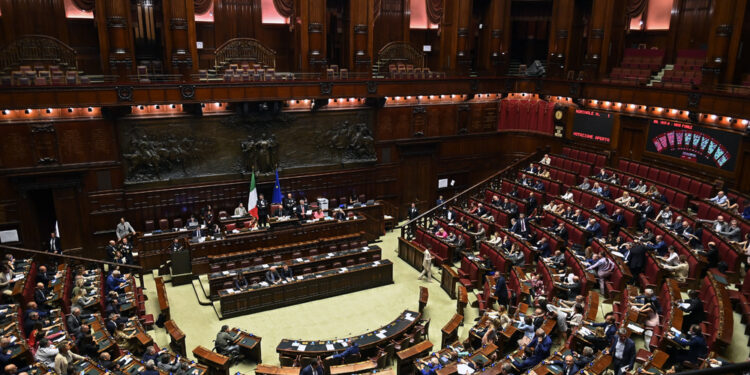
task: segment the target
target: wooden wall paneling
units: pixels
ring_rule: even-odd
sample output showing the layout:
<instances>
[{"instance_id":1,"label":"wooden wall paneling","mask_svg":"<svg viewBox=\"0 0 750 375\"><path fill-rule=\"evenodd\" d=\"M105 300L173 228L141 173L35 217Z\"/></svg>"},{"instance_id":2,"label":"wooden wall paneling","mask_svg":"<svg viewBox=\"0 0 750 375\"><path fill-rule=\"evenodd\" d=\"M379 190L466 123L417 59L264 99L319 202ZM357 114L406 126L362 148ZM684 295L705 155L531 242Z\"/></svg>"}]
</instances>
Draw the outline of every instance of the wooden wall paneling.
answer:
<instances>
[{"instance_id":1,"label":"wooden wall paneling","mask_svg":"<svg viewBox=\"0 0 750 375\"><path fill-rule=\"evenodd\" d=\"M81 201L78 196L77 188L72 187L53 189L53 193L55 208L55 213L58 221L61 241L63 248L67 249L79 247L83 246L82 237L81 218L79 205Z\"/></svg>"},{"instance_id":2,"label":"wooden wall paneling","mask_svg":"<svg viewBox=\"0 0 750 375\"><path fill-rule=\"evenodd\" d=\"M676 58L677 52L684 49L704 49L708 43L708 38L712 15L712 3L718 2L713 0L683 0L674 2L679 4L677 15L678 21L677 25L670 25L670 28L674 28L676 32L674 39L674 53L672 59Z\"/></svg>"},{"instance_id":3,"label":"wooden wall paneling","mask_svg":"<svg viewBox=\"0 0 750 375\"><path fill-rule=\"evenodd\" d=\"M727 61L726 69L723 76L721 77L723 82L728 83L733 83L736 76L741 78L741 75L736 75L736 71L738 68L738 55L740 52L743 35L742 32L744 30L745 12L747 8L747 0L737 0L736 7L734 11L731 25L733 31L729 41ZM740 66L741 72L744 68Z\"/></svg>"},{"instance_id":4,"label":"wooden wall paneling","mask_svg":"<svg viewBox=\"0 0 750 375\"><path fill-rule=\"evenodd\" d=\"M734 13L737 7L737 0L725 0L721 1L712 1L712 10L708 40L707 59L705 67L709 69L703 71L702 85L706 87L711 87L720 82L722 76L726 73L729 54L730 41L734 32ZM741 30L741 26L738 30L737 31Z\"/></svg>"},{"instance_id":5,"label":"wooden wall paneling","mask_svg":"<svg viewBox=\"0 0 750 375\"><path fill-rule=\"evenodd\" d=\"M32 144L32 134L27 124L4 124L0 150L0 168L18 168L35 166L37 159L34 158L32 147L28 146Z\"/></svg>"},{"instance_id":6,"label":"wooden wall paneling","mask_svg":"<svg viewBox=\"0 0 750 375\"><path fill-rule=\"evenodd\" d=\"M572 15L574 7L574 0L554 0L553 5L549 42L549 55L548 68L549 66L548 76L559 78L563 78L566 69L568 65L570 45L570 36L572 25Z\"/></svg>"},{"instance_id":7,"label":"wooden wall paneling","mask_svg":"<svg viewBox=\"0 0 750 375\"><path fill-rule=\"evenodd\" d=\"M135 66L134 47L130 7L130 1L108 0L96 0L96 7L95 18L99 32L99 44L102 69L105 73L119 75L122 80L127 80L127 75L133 73Z\"/></svg>"},{"instance_id":8,"label":"wooden wall paneling","mask_svg":"<svg viewBox=\"0 0 750 375\"><path fill-rule=\"evenodd\" d=\"M401 190L400 192L401 202L399 206L400 210L400 217L405 217L410 203L415 202L420 212L424 212L433 206L436 198L437 182L437 176L435 172L435 156L438 146L437 142L433 141L431 142L418 142L398 144L399 152L402 157L400 179Z\"/></svg>"},{"instance_id":9,"label":"wooden wall paneling","mask_svg":"<svg viewBox=\"0 0 750 375\"><path fill-rule=\"evenodd\" d=\"M261 22L261 17L260 0L214 0L214 24L215 38L214 42L216 47L231 39L241 37L257 38L256 29L256 24Z\"/></svg>"},{"instance_id":10,"label":"wooden wall paneling","mask_svg":"<svg viewBox=\"0 0 750 375\"><path fill-rule=\"evenodd\" d=\"M509 61L508 49L510 45L511 29L510 12L511 0L490 0L487 10L484 14L484 26L480 32L480 44L478 47L478 69L485 72L497 74L503 74L507 73Z\"/></svg>"},{"instance_id":11,"label":"wooden wall paneling","mask_svg":"<svg viewBox=\"0 0 750 375\"><path fill-rule=\"evenodd\" d=\"M164 49L166 59L165 64L169 72L173 74L182 74L185 80L190 80L190 74L197 73L198 59L196 43L196 27L193 0L165 0L162 2Z\"/></svg>"},{"instance_id":12,"label":"wooden wall paneling","mask_svg":"<svg viewBox=\"0 0 750 375\"><path fill-rule=\"evenodd\" d=\"M37 165L59 164L60 160L59 146L55 126L51 123L43 123L41 124L34 124L30 125L30 129L32 137L32 144L35 160Z\"/></svg>"},{"instance_id":13,"label":"wooden wall paneling","mask_svg":"<svg viewBox=\"0 0 750 375\"><path fill-rule=\"evenodd\" d=\"M392 41L409 41L410 36L409 19L410 0L380 0L381 7L379 16L375 21L373 33L373 52L376 54L383 46Z\"/></svg>"},{"instance_id":14,"label":"wooden wall paneling","mask_svg":"<svg viewBox=\"0 0 750 375\"><path fill-rule=\"evenodd\" d=\"M736 169L736 185L738 190L744 192L750 191L750 138L744 136L744 140L741 146L742 150L740 154L741 155L739 163Z\"/></svg>"},{"instance_id":15,"label":"wooden wall paneling","mask_svg":"<svg viewBox=\"0 0 750 375\"><path fill-rule=\"evenodd\" d=\"M326 50L326 35L327 31L326 4L324 0L311 0L295 2L298 16L302 22L297 27L298 41L297 47L298 53L297 59L300 63L299 67L301 71L310 72L323 72L328 62Z\"/></svg>"},{"instance_id":16,"label":"wooden wall paneling","mask_svg":"<svg viewBox=\"0 0 750 375\"><path fill-rule=\"evenodd\" d=\"M23 35L47 35L58 39L67 44L68 44L68 31L65 21L65 14L63 1L53 0L3 0L0 4L0 9L2 9L2 13L4 32L3 40L8 43Z\"/></svg>"},{"instance_id":17,"label":"wooden wall paneling","mask_svg":"<svg viewBox=\"0 0 750 375\"><path fill-rule=\"evenodd\" d=\"M79 19L71 18L66 20L67 28L69 31L69 45L75 49L78 69L88 74L102 74L102 68L99 48L98 33L94 19Z\"/></svg>"},{"instance_id":18,"label":"wooden wall paneling","mask_svg":"<svg viewBox=\"0 0 750 375\"><path fill-rule=\"evenodd\" d=\"M450 72L467 72L471 67L472 52L471 51L472 43L470 40L471 34L469 31L469 27L471 15L471 9L473 1L463 1L443 0L443 15L440 26L440 41L441 57L440 67L442 70Z\"/></svg>"},{"instance_id":19,"label":"wooden wall paneling","mask_svg":"<svg viewBox=\"0 0 750 375\"><path fill-rule=\"evenodd\" d=\"M352 0L349 4L348 41L348 66L350 70L358 72L366 72L370 70L373 56L373 44L374 14L375 0Z\"/></svg>"},{"instance_id":20,"label":"wooden wall paneling","mask_svg":"<svg viewBox=\"0 0 750 375\"><path fill-rule=\"evenodd\" d=\"M608 69L614 63L609 60L619 61L619 52L615 53L612 51L621 49L624 35L625 21L622 16L625 11L625 1L621 0L594 0L591 15L592 20L588 34L588 46L585 64L588 79L594 79L604 76Z\"/></svg>"},{"instance_id":21,"label":"wooden wall paneling","mask_svg":"<svg viewBox=\"0 0 750 375\"><path fill-rule=\"evenodd\" d=\"M199 62L198 63L198 69L213 69L215 57L214 53L217 46L218 46L215 41L216 39L215 22L196 22L196 41L199 41L203 43L203 48L197 50Z\"/></svg>"},{"instance_id":22,"label":"wooden wall paneling","mask_svg":"<svg viewBox=\"0 0 750 375\"><path fill-rule=\"evenodd\" d=\"M376 140L389 140L406 138L410 138L413 134L410 127L413 108L406 106L396 106L392 107L386 107L377 111L376 136Z\"/></svg>"},{"instance_id":23,"label":"wooden wall paneling","mask_svg":"<svg viewBox=\"0 0 750 375\"><path fill-rule=\"evenodd\" d=\"M430 135L428 132L429 130L429 119L427 115L427 109L423 106L416 106L412 107L411 106L412 112L410 124L411 126L410 130L410 134L414 137L420 137Z\"/></svg>"}]
</instances>

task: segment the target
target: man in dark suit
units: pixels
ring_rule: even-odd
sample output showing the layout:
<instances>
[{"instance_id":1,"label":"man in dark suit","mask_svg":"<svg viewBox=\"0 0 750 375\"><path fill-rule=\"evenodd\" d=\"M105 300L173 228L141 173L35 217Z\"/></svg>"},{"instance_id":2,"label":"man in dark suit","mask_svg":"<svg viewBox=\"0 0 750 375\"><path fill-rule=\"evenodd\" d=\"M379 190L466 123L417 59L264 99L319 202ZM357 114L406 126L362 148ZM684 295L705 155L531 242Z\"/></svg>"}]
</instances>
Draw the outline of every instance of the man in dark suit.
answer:
<instances>
[{"instance_id":1,"label":"man in dark suit","mask_svg":"<svg viewBox=\"0 0 750 375\"><path fill-rule=\"evenodd\" d=\"M277 269L274 265L266 272L265 276L266 280L269 284L276 284L281 282L282 278Z\"/></svg>"},{"instance_id":2,"label":"man in dark suit","mask_svg":"<svg viewBox=\"0 0 750 375\"><path fill-rule=\"evenodd\" d=\"M308 207L303 199L300 199L299 204L295 206L294 205L293 211L294 215L299 219L302 220L306 220L310 218L310 217L311 216L307 215Z\"/></svg>"},{"instance_id":3,"label":"man in dark suit","mask_svg":"<svg viewBox=\"0 0 750 375\"><path fill-rule=\"evenodd\" d=\"M626 260L629 267L631 271L633 278L632 280L634 281L638 280L638 277L642 272L646 262L646 254L647 248L641 243L635 243L630 249L629 256Z\"/></svg>"},{"instance_id":4,"label":"man in dark suit","mask_svg":"<svg viewBox=\"0 0 750 375\"><path fill-rule=\"evenodd\" d=\"M554 234L564 241L567 241L568 237L568 232L565 226L564 222L560 221L558 224L554 229L553 232Z\"/></svg>"},{"instance_id":5,"label":"man in dark suit","mask_svg":"<svg viewBox=\"0 0 750 375\"><path fill-rule=\"evenodd\" d=\"M653 244L648 245L648 248L655 251L659 256L665 256L667 252L667 247L668 247L666 243L663 239L663 235L657 235L655 238L655 243Z\"/></svg>"},{"instance_id":6,"label":"man in dark suit","mask_svg":"<svg viewBox=\"0 0 750 375\"><path fill-rule=\"evenodd\" d=\"M595 218L590 218L586 227L585 226L585 230L589 233L590 237L588 238L597 238L601 237L602 233L601 225L597 222Z\"/></svg>"},{"instance_id":7,"label":"man in dark suit","mask_svg":"<svg viewBox=\"0 0 750 375\"><path fill-rule=\"evenodd\" d=\"M40 282L36 284L36 288L34 292L34 300L39 308L48 311L52 308L47 304L47 295L45 291L45 288L43 283Z\"/></svg>"},{"instance_id":8,"label":"man in dark suit","mask_svg":"<svg viewBox=\"0 0 750 375\"><path fill-rule=\"evenodd\" d=\"M667 334L670 339L674 340L687 349L680 349L670 353L670 360L674 359L675 363L679 365L683 362L687 361L695 365L699 364L701 360L706 358L708 354L708 348L705 339L702 334L702 331L699 325L695 324L690 327L689 333L685 336L676 337L670 332Z\"/></svg>"},{"instance_id":9,"label":"man in dark suit","mask_svg":"<svg viewBox=\"0 0 750 375\"><path fill-rule=\"evenodd\" d=\"M620 228L628 227L625 220L625 216L621 208L617 208L613 213L611 218L612 218L613 225L611 226L611 230L614 235L617 236L619 232Z\"/></svg>"},{"instance_id":10,"label":"man in dark suit","mask_svg":"<svg viewBox=\"0 0 750 375\"><path fill-rule=\"evenodd\" d=\"M283 216L292 216L294 213L295 201L291 193L288 193L286 198L283 199L282 204L282 212Z\"/></svg>"},{"instance_id":11,"label":"man in dark suit","mask_svg":"<svg viewBox=\"0 0 750 375\"><path fill-rule=\"evenodd\" d=\"M578 366L576 364L572 355L567 355L564 357L564 361L551 361L545 360L544 363L547 364L551 364L556 365L561 367L562 369L561 375L572 375L576 374L579 370Z\"/></svg>"},{"instance_id":12,"label":"man in dark suit","mask_svg":"<svg viewBox=\"0 0 750 375\"><path fill-rule=\"evenodd\" d=\"M586 224L587 219L580 209L576 209L575 211L575 215L571 218L576 224L582 226Z\"/></svg>"},{"instance_id":13,"label":"man in dark suit","mask_svg":"<svg viewBox=\"0 0 750 375\"><path fill-rule=\"evenodd\" d=\"M538 255L545 258L550 256L551 254L551 250L548 242L547 237L541 237L537 243L535 244L536 250Z\"/></svg>"},{"instance_id":14,"label":"man in dark suit","mask_svg":"<svg viewBox=\"0 0 750 375\"><path fill-rule=\"evenodd\" d=\"M48 251L51 253L58 254L62 254L62 250L60 242L60 239L57 237L55 232L50 233L50 239L48 243Z\"/></svg>"},{"instance_id":15,"label":"man in dark suit","mask_svg":"<svg viewBox=\"0 0 750 375\"><path fill-rule=\"evenodd\" d=\"M481 202L477 206L475 213L477 216L482 217L486 216L488 213L488 211Z\"/></svg>"},{"instance_id":16,"label":"man in dark suit","mask_svg":"<svg viewBox=\"0 0 750 375\"><path fill-rule=\"evenodd\" d=\"M604 327L606 342L610 345L614 339L617 331L616 317L613 312L608 312L604 317L605 321L598 323L592 323L591 326L596 327Z\"/></svg>"},{"instance_id":17,"label":"man in dark suit","mask_svg":"<svg viewBox=\"0 0 750 375\"><path fill-rule=\"evenodd\" d=\"M180 238L175 238L169 248L170 253L174 253L182 251L183 249L182 243L180 242Z\"/></svg>"},{"instance_id":18,"label":"man in dark suit","mask_svg":"<svg viewBox=\"0 0 750 375\"><path fill-rule=\"evenodd\" d=\"M576 296L581 294L581 284L579 276L573 276L572 283L568 283L564 282L562 283L558 283L555 285L562 289L561 293L561 297L569 301L575 300Z\"/></svg>"},{"instance_id":19,"label":"man in dark suit","mask_svg":"<svg viewBox=\"0 0 750 375\"><path fill-rule=\"evenodd\" d=\"M622 374L631 369L632 369L635 359L635 345L632 339L627 337L627 329L623 327L618 330L617 336L609 349L605 351L605 354L612 354L612 362L611 367L615 372L616 375Z\"/></svg>"},{"instance_id":20,"label":"man in dark suit","mask_svg":"<svg viewBox=\"0 0 750 375\"><path fill-rule=\"evenodd\" d=\"M688 298L681 302L688 305L686 307L681 304L677 306L684 312L683 317L682 331L684 332L689 330L692 325L698 325L705 320L705 313L704 306L700 298L698 290L691 290L688 294Z\"/></svg>"},{"instance_id":21,"label":"man in dark suit","mask_svg":"<svg viewBox=\"0 0 750 375\"><path fill-rule=\"evenodd\" d=\"M513 361L514 366L520 370L524 371L524 370L532 368L549 356L552 343L551 338L541 329L537 329L535 336L528 345L526 350L529 352L524 360L520 362Z\"/></svg>"},{"instance_id":22,"label":"man in dark suit","mask_svg":"<svg viewBox=\"0 0 750 375\"><path fill-rule=\"evenodd\" d=\"M115 262L116 260L116 255L118 251L115 240L110 240L108 244L105 248L106 253L108 258L107 259L111 262Z\"/></svg>"},{"instance_id":23,"label":"man in dark suit","mask_svg":"<svg viewBox=\"0 0 750 375\"><path fill-rule=\"evenodd\" d=\"M495 287L494 295L497 299L498 305L508 306L508 292L507 288L506 281L503 275L498 274L498 276Z\"/></svg>"},{"instance_id":24,"label":"man in dark suit","mask_svg":"<svg viewBox=\"0 0 750 375\"><path fill-rule=\"evenodd\" d=\"M408 211L408 216L409 220L412 220L419 216L419 211L417 208L415 203L411 203L411 205Z\"/></svg>"},{"instance_id":25,"label":"man in dark suit","mask_svg":"<svg viewBox=\"0 0 750 375\"><path fill-rule=\"evenodd\" d=\"M524 237L527 237L529 232L529 226L528 221L523 213L521 213L515 223L511 228L511 232L515 233Z\"/></svg>"},{"instance_id":26,"label":"man in dark suit","mask_svg":"<svg viewBox=\"0 0 750 375\"><path fill-rule=\"evenodd\" d=\"M606 216L604 217L608 216L607 209L606 205L600 200L598 200L594 208L594 211L600 214Z\"/></svg>"},{"instance_id":27,"label":"man in dark suit","mask_svg":"<svg viewBox=\"0 0 750 375\"><path fill-rule=\"evenodd\" d=\"M258 226L262 228L268 226L269 207L267 200L265 200L263 194L259 194L257 203L258 219Z\"/></svg>"},{"instance_id":28,"label":"man in dark suit","mask_svg":"<svg viewBox=\"0 0 750 375\"><path fill-rule=\"evenodd\" d=\"M533 188L539 191L543 191L542 192L545 190L545 187L542 181L538 180L537 180L533 186Z\"/></svg>"},{"instance_id":29,"label":"man in dark suit","mask_svg":"<svg viewBox=\"0 0 750 375\"><path fill-rule=\"evenodd\" d=\"M323 366L321 366L317 359L314 359L309 365L305 367L300 371L300 375L324 375L324 370Z\"/></svg>"},{"instance_id":30,"label":"man in dark suit","mask_svg":"<svg viewBox=\"0 0 750 375\"><path fill-rule=\"evenodd\" d=\"M535 197L534 193L529 193L529 198L528 196L526 208L527 210L527 214L531 215L535 210L537 207L537 201Z\"/></svg>"},{"instance_id":31,"label":"man in dark suit","mask_svg":"<svg viewBox=\"0 0 750 375\"><path fill-rule=\"evenodd\" d=\"M653 218L654 214L654 209L649 200L644 200L638 207L639 212L640 210L641 216L638 221L639 229L642 230L645 228L645 225L649 218Z\"/></svg>"}]
</instances>

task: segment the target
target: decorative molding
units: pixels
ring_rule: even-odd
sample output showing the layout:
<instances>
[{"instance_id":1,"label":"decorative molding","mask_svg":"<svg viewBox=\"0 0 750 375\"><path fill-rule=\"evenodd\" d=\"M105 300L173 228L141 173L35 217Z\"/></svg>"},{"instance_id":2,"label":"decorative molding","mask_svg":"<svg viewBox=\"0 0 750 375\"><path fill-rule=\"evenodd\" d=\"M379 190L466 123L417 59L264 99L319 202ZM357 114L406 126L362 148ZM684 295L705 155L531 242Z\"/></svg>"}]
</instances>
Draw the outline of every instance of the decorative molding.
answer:
<instances>
[{"instance_id":1,"label":"decorative molding","mask_svg":"<svg viewBox=\"0 0 750 375\"><path fill-rule=\"evenodd\" d=\"M320 23L312 23L312 22L308 24L308 32L311 33L322 33L323 31L323 25Z\"/></svg>"},{"instance_id":2,"label":"decorative molding","mask_svg":"<svg viewBox=\"0 0 750 375\"><path fill-rule=\"evenodd\" d=\"M470 80L470 90L473 92L477 92L478 90L478 81L477 79L474 79Z\"/></svg>"},{"instance_id":3,"label":"decorative molding","mask_svg":"<svg viewBox=\"0 0 750 375\"><path fill-rule=\"evenodd\" d=\"M500 39L503 35L503 30L501 29L492 29L491 32L491 38L496 39Z\"/></svg>"},{"instance_id":4,"label":"decorative molding","mask_svg":"<svg viewBox=\"0 0 750 375\"><path fill-rule=\"evenodd\" d=\"M567 39L568 37L568 30L566 29L558 29L556 33L557 40L558 39Z\"/></svg>"},{"instance_id":5,"label":"decorative molding","mask_svg":"<svg viewBox=\"0 0 750 375\"><path fill-rule=\"evenodd\" d=\"M132 101L133 99L133 87L131 86L116 86L115 88L117 95L118 101Z\"/></svg>"},{"instance_id":6,"label":"decorative molding","mask_svg":"<svg viewBox=\"0 0 750 375\"><path fill-rule=\"evenodd\" d=\"M377 82L375 81L367 81L367 90L368 94L376 94L377 92Z\"/></svg>"},{"instance_id":7,"label":"decorative molding","mask_svg":"<svg viewBox=\"0 0 750 375\"><path fill-rule=\"evenodd\" d=\"M598 29L592 29L591 32L591 37L594 39L602 39L604 36L604 29L596 28Z\"/></svg>"},{"instance_id":8,"label":"decorative molding","mask_svg":"<svg viewBox=\"0 0 750 375\"><path fill-rule=\"evenodd\" d=\"M365 36L368 32L368 26L364 24L358 24L354 26L354 33L357 34L365 34Z\"/></svg>"},{"instance_id":9,"label":"decorative molding","mask_svg":"<svg viewBox=\"0 0 750 375\"><path fill-rule=\"evenodd\" d=\"M331 95L332 91L333 83L331 82L321 82L320 85L320 91L322 95Z\"/></svg>"},{"instance_id":10,"label":"decorative molding","mask_svg":"<svg viewBox=\"0 0 750 375\"><path fill-rule=\"evenodd\" d=\"M127 28L127 20L125 17L119 16L111 16L106 18L106 24L108 28Z\"/></svg>"},{"instance_id":11,"label":"decorative molding","mask_svg":"<svg viewBox=\"0 0 750 375\"><path fill-rule=\"evenodd\" d=\"M469 34L468 28L458 28L457 31L457 36L460 37L467 37Z\"/></svg>"},{"instance_id":12,"label":"decorative molding","mask_svg":"<svg viewBox=\"0 0 750 375\"><path fill-rule=\"evenodd\" d=\"M170 30L187 30L188 28L188 23L186 19L182 18L171 18L170 21Z\"/></svg>"},{"instance_id":13,"label":"decorative molding","mask_svg":"<svg viewBox=\"0 0 750 375\"><path fill-rule=\"evenodd\" d=\"M464 103L457 106L457 111L460 112L466 111L470 111L470 105L465 103Z\"/></svg>"},{"instance_id":14,"label":"decorative molding","mask_svg":"<svg viewBox=\"0 0 750 375\"><path fill-rule=\"evenodd\" d=\"M34 133L53 133L56 131L53 124L49 123L47 124L39 125L35 125L31 126L31 132Z\"/></svg>"},{"instance_id":15,"label":"decorative molding","mask_svg":"<svg viewBox=\"0 0 750 375\"><path fill-rule=\"evenodd\" d=\"M413 109L412 113L415 114L422 114L426 113L426 108L423 106L414 106Z\"/></svg>"},{"instance_id":16,"label":"decorative molding","mask_svg":"<svg viewBox=\"0 0 750 375\"><path fill-rule=\"evenodd\" d=\"M179 88L181 96L183 100L190 100L194 99L195 93L195 86L193 85L180 85Z\"/></svg>"},{"instance_id":17,"label":"decorative molding","mask_svg":"<svg viewBox=\"0 0 750 375\"><path fill-rule=\"evenodd\" d=\"M48 157L41 157L37 162L37 164L43 164L41 165L48 164L52 164L57 163L57 159L56 158Z\"/></svg>"},{"instance_id":18,"label":"decorative molding","mask_svg":"<svg viewBox=\"0 0 750 375\"><path fill-rule=\"evenodd\" d=\"M733 31L733 26L730 24L722 24L718 26L717 25L716 32L717 36L722 37L730 37Z\"/></svg>"}]
</instances>

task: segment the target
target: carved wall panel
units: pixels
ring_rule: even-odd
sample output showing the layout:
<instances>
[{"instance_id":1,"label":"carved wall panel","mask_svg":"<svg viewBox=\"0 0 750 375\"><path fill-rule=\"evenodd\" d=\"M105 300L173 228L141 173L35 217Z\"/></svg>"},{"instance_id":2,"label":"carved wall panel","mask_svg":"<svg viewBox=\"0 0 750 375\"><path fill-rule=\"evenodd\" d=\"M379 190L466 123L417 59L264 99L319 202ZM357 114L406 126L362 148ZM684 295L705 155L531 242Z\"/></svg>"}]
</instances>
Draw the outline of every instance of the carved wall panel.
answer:
<instances>
[{"instance_id":1,"label":"carved wall panel","mask_svg":"<svg viewBox=\"0 0 750 375\"><path fill-rule=\"evenodd\" d=\"M131 183L244 173L271 174L277 166L281 170L297 168L368 162L375 162L372 110L308 113L285 112L275 115L269 113L244 116L229 116L173 119L150 119L146 120L124 119L118 122L119 137L126 174L126 181Z\"/></svg>"}]
</instances>

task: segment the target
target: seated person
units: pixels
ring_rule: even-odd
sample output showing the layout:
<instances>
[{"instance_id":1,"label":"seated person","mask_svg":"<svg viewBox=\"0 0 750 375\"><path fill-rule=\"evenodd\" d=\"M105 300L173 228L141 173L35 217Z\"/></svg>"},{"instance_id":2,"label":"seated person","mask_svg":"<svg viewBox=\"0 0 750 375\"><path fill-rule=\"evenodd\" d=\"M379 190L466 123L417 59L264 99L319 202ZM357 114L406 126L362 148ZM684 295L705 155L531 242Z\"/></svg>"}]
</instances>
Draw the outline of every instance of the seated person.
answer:
<instances>
[{"instance_id":1,"label":"seated person","mask_svg":"<svg viewBox=\"0 0 750 375\"><path fill-rule=\"evenodd\" d=\"M229 332L229 325L223 325L220 330L216 337L215 341L215 345L218 353L225 355L235 355L239 353L239 345L234 342L236 337Z\"/></svg>"},{"instance_id":2,"label":"seated person","mask_svg":"<svg viewBox=\"0 0 750 375\"><path fill-rule=\"evenodd\" d=\"M327 360L336 359L344 359L350 356L357 355L359 352L359 347L356 341L352 341L349 337L343 341L347 344L347 348L343 352L332 355L326 358Z\"/></svg>"},{"instance_id":3,"label":"seated person","mask_svg":"<svg viewBox=\"0 0 750 375\"><path fill-rule=\"evenodd\" d=\"M578 366L572 355L566 355L563 361L556 360L554 361L544 360L544 364L550 365L550 364L559 366L562 368L561 375L570 375L577 374L579 370Z\"/></svg>"},{"instance_id":4,"label":"seated person","mask_svg":"<svg viewBox=\"0 0 750 375\"><path fill-rule=\"evenodd\" d=\"M280 283L283 279L282 277L277 270L276 266L271 266L265 275L266 281L271 285Z\"/></svg>"},{"instance_id":5,"label":"seated person","mask_svg":"<svg viewBox=\"0 0 750 375\"><path fill-rule=\"evenodd\" d=\"M552 339L540 328L535 331L535 336L525 348L524 352L525 352L524 358L521 362L513 361L513 365L518 369L523 371L532 368L548 357L549 357L552 344Z\"/></svg>"},{"instance_id":6,"label":"seated person","mask_svg":"<svg viewBox=\"0 0 750 375\"><path fill-rule=\"evenodd\" d=\"M199 222L198 221L193 214L192 214L186 223L186 228L190 229L194 229L200 226Z\"/></svg>"},{"instance_id":7,"label":"seated person","mask_svg":"<svg viewBox=\"0 0 750 375\"><path fill-rule=\"evenodd\" d=\"M695 324L690 327L690 330L687 335L677 337L671 332L667 333L667 337L677 342L685 348L676 350L671 353L669 359L679 366L681 366L683 362L688 362L694 365L699 365L702 359L706 358L708 354L708 348L704 337L701 330L700 325Z\"/></svg>"},{"instance_id":8,"label":"seated person","mask_svg":"<svg viewBox=\"0 0 750 375\"><path fill-rule=\"evenodd\" d=\"M291 268L287 265L285 263L279 273L282 278L288 281L292 281L293 279L293 272Z\"/></svg>"},{"instance_id":9,"label":"seated person","mask_svg":"<svg viewBox=\"0 0 750 375\"><path fill-rule=\"evenodd\" d=\"M121 277L121 272L116 269L107 277L106 283L106 287L107 291L114 291L119 293L124 291L124 288L127 282L125 278Z\"/></svg>"},{"instance_id":10,"label":"seated person","mask_svg":"<svg viewBox=\"0 0 750 375\"><path fill-rule=\"evenodd\" d=\"M247 289L249 285L248 282L244 276L243 276L241 271L238 271L238 272L235 278L234 285L236 289L242 290Z\"/></svg>"}]
</instances>

